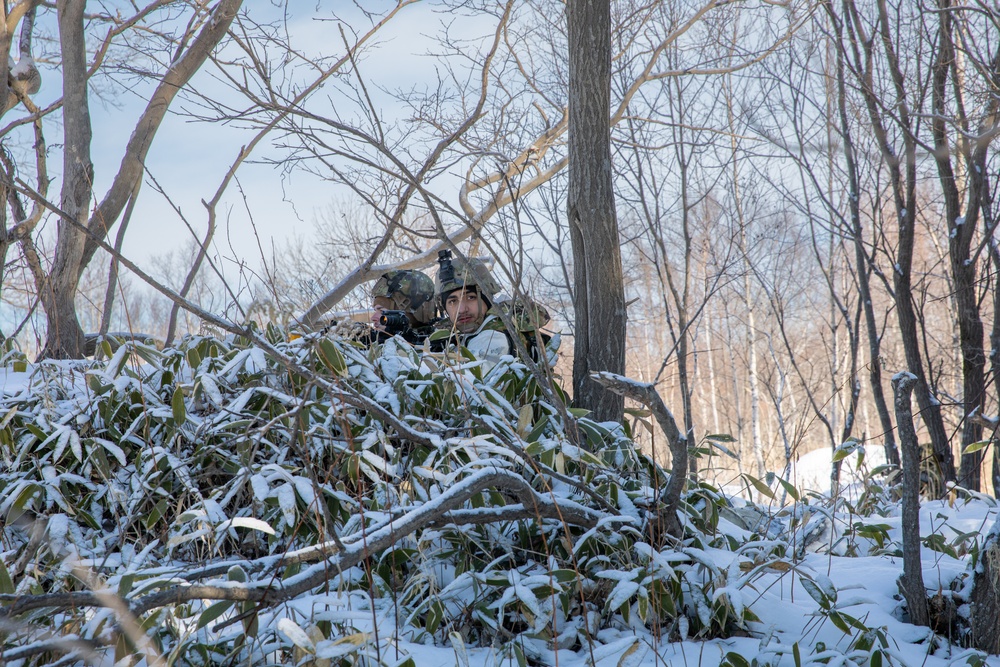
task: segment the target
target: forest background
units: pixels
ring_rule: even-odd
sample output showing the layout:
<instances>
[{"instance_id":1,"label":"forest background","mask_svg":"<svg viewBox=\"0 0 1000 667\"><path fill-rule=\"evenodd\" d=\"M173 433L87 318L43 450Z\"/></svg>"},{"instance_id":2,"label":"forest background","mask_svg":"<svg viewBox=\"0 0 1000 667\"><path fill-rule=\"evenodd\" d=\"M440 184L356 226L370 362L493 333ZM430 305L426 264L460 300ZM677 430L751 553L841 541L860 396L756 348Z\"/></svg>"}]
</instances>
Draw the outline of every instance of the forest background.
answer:
<instances>
[{"instance_id":1,"label":"forest background","mask_svg":"<svg viewBox=\"0 0 1000 667\"><path fill-rule=\"evenodd\" d=\"M564 335L562 374L568 379L576 325L573 246L566 214L568 63L565 6L544 1L368 3L342 11L292 5L247 6L237 0L59 7L24 0L8 5L0 42L11 55L3 119L2 331L30 355L77 356L84 332L133 331L171 342L186 333L252 319L282 323L365 307L367 282L393 266L428 267L442 246L495 259L495 273L512 293L528 293L549 307ZM794 458L814 449L860 440L897 461L888 377L903 369L915 374L920 433L944 478L993 493L1000 485L1000 468L992 455L998 400L997 246L995 241L1000 15L991 3L829 0L659 0L612 3L610 129L619 246L590 247L591 257L621 253L627 310L626 375L655 384L693 441L728 433L736 458L716 458L722 482L737 472L787 471ZM649 447L667 449L659 432L649 435Z\"/></svg>"}]
</instances>

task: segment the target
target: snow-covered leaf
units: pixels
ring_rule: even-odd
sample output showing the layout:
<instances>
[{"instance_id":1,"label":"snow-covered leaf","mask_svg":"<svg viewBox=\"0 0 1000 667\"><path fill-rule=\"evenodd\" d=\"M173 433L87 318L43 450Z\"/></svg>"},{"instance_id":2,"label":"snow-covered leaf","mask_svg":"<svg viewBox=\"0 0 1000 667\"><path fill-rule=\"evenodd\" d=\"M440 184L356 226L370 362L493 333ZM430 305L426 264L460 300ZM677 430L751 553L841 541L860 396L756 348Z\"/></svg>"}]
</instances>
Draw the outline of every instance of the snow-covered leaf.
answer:
<instances>
[{"instance_id":1,"label":"snow-covered leaf","mask_svg":"<svg viewBox=\"0 0 1000 667\"><path fill-rule=\"evenodd\" d=\"M274 529L264 521L251 517L237 517L230 520L225 521L217 526L216 532L221 532L230 528L238 528L236 527L246 528L262 532L271 535L275 535Z\"/></svg>"},{"instance_id":2,"label":"snow-covered leaf","mask_svg":"<svg viewBox=\"0 0 1000 667\"><path fill-rule=\"evenodd\" d=\"M296 646L312 654L316 652L316 647L308 635L300 626L290 619L286 617L279 620L277 624L278 630L283 634Z\"/></svg>"},{"instance_id":3,"label":"snow-covered leaf","mask_svg":"<svg viewBox=\"0 0 1000 667\"><path fill-rule=\"evenodd\" d=\"M609 595L605 608L611 611L615 611L620 608L639 592L640 588L639 583L633 580L623 580L618 583Z\"/></svg>"},{"instance_id":4,"label":"snow-covered leaf","mask_svg":"<svg viewBox=\"0 0 1000 667\"><path fill-rule=\"evenodd\" d=\"M297 512L296 499L295 490L291 484L286 483L276 489L276 493L280 508L287 526L294 526L296 522Z\"/></svg>"}]
</instances>

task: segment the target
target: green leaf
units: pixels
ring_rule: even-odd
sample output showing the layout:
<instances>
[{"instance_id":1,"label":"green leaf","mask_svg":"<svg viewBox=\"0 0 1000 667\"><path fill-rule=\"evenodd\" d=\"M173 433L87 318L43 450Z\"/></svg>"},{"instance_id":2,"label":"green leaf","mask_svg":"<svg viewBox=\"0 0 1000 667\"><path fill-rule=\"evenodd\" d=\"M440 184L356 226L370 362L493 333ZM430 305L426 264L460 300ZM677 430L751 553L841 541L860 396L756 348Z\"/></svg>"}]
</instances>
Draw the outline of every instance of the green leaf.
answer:
<instances>
[{"instance_id":1,"label":"green leaf","mask_svg":"<svg viewBox=\"0 0 1000 667\"><path fill-rule=\"evenodd\" d=\"M166 497L157 502L154 506L142 519L143 522L147 530L151 530L164 515L168 507L168 503Z\"/></svg>"},{"instance_id":2,"label":"green leaf","mask_svg":"<svg viewBox=\"0 0 1000 667\"><path fill-rule=\"evenodd\" d=\"M741 459L739 455L723 445L721 441L713 439L707 436L706 439L709 445L731 458L738 461ZM725 442L734 441L735 440L730 439Z\"/></svg>"},{"instance_id":3,"label":"green leaf","mask_svg":"<svg viewBox=\"0 0 1000 667\"><path fill-rule=\"evenodd\" d=\"M244 569L238 565L234 565L227 571L227 578L231 581L242 583L246 582L248 578Z\"/></svg>"},{"instance_id":4,"label":"green leaf","mask_svg":"<svg viewBox=\"0 0 1000 667\"><path fill-rule=\"evenodd\" d=\"M139 343L135 343L132 349L137 355L151 366L160 369L163 361L163 353L153 347Z\"/></svg>"},{"instance_id":5,"label":"green leaf","mask_svg":"<svg viewBox=\"0 0 1000 667\"><path fill-rule=\"evenodd\" d=\"M541 443L536 441L534 442L529 442L528 446L525 449L525 453L529 456L535 457L541 455L545 450Z\"/></svg>"},{"instance_id":6,"label":"green leaf","mask_svg":"<svg viewBox=\"0 0 1000 667\"><path fill-rule=\"evenodd\" d=\"M430 604L425 624L426 630L433 635L437 630L445 616L445 610L442 603L437 599Z\"/></svg>"},{"instance_id":7,"label":"green leaf","mask_svg":"<svg viewBox=\"0 0 1000 667\"><path fill-rule=\"evenodd\" d=\"M175 390L172 397L171 403L174 421L178 426L184 423L186 419L186 408L184 400L184 395L182 389L178 386Z\"/></svg>"},{"instance_id":8,"label":"green leaf","mask_svg":"<svg viewBox=\"0 0 1000 667\"><path fill-rule=\"evenodd\" d=\"M579 429L584 432L590 444L595 448L601 447L604 443L604 437L608 433L592 422L582 422L584 421L578 423Z\"/></svg>"},{"instance_id":9,"label":"green leaf","mask_svg":"<svg viewBox=\"0 0 1000 667\"><path fill-rule=\"evenodd\" d=\"M518 667L528 667L528 663L524 654L523 650L519 644L513 644L513 650L514 656L517 662Z\"/></svg>"},{"instance_id":10,"label":"green leaf","mask_svg":"<svg viewBox=\"0 0 1000 667\"><path fill-rule=\"evenodd\" d=\"M570 583L576 581L581 575L574 570L570 569L558 569L550 572L550 574L555 581L561 584Z\"/></svg>"},{"instance_id":11,"label":"green leaf","mask_svg":"<svg viewBox=\"0 0 1000 667\"><path fill-rule=\"evenodd\" d=\"M34 483L28 483L20 492L8 511L6 519L6 524L11 524L17 521L24 513L26 507L34 496L42 492L42 487Z\"/></svg>"},{"instance_id":12,"label":"green leaf","mask_svg":"<svg viewBox=\"0 0 1000 667\"><path fill-rule=\"evenodd\" d=\"M852 451L848 449L839 448L834 451L833 455L832 460L835 463L842 461L852 454Z\"/></svg>"},{"instance_id":13,"label":"green leaf","mask_svg":"<svg viewBox=\"0 0 1000 667\"><path fill-rule=\"evenodd\" d=\"M987 447L991 443L990 439L980 441L971 443L963 448L962 453L963 455L973 453L981 450Z\"/></svg>"},{"instance_id":14,"label":"green leaf","mask_svg":"<svg viewBox=\"0 0 1000 667\"><path fill-rule=\"evenodd\" d=\"M428 336L428 340L433 342L446 339L450 336L451 332L447 329L440 329L435 331Z\"/></svg>"},{"instance_id":15,"label":"green leaf","mask_svg":"<svg viewBox=\"0 0 1000 667\"><path fill-rule=\"evenodd\" d=\"M801 654L799 646L797 642L793 643L793 658L795 667L802 667L802 663Z\"/></svg>"},{"instance_id":16,"label":"green leaf","mask_svg":"<svg viewBox=\"0 0 1000 667\"><path fill-rule=\"evenodd\" d=\"M583 408L575 408L571 407L566 409L570 415L579 419L585 417L590 414L590 410Z\"/></svg>"},{"instance_id":17,"label":"green leaf","mask_svg":"<svg viewBox=\"0 0 1000 667\"><path fill-rule=\"evenodd\" d=\"M744 473L742 476L762 495L770 499L775 499L773 491L762 481L751 475Z\"/></svg>"},{"instance_id":18,"label":"green leaf","mask_svg":"<svg viewBox=\"0 0 1000 667\"><path fill-rule=\"evenodd\" d=\"M250 601L240 603L239 609L245 634L249 637L256 637L259 631L258 615L255 610L257 603Z\"/></svg>"},{"instance_id":19,"label":"green leaf","mask_svg":"<svg viewBox=\"0 0 1000 667\"><path fill-rule=\"evenodd\" d=\"M535 443L540 438L548 424L549 419L548 415L544 415L534 426L531 431L526 437L525 440L529 443Z\"/></svg>"},{"instance_id":20,"label":"green leaf","mask_svg":"<svg viewBox=\"0 0 1000 667\"><path fill-rule=\"evenodd\" d=\"M15 588L9 573L2 559L0 559L0 594L14 595L15 591Z\"/></svg>"},{"instance_id":21,"label":"green leaf","mask_svg":"<svg viewBox=\"0 0 1000 667\"><path fill-rule=\"evenodd\" d=\"M750 667L750 663L740 654L733 651L726 653L723 659L720 663L720 667Z\"/></svg>"},{"instance_id":22,"label":"green leaf","mask_svg":"<svg viewBox=\"0 0 1000 667\"><path fill-rule=\"evenodd\" d=\"M791 484L782 478L777 476L776 477L778 482L789 496L795 501L798 502L800 501L800 495L797 489Z\"/></svg>"},{"instance_id":23,"label":"green leaf","mask_svg":"<svg viewBox=\"0 0 1000 667\"><path fill-rule=\"evenodd\" d=\"M233 430L238 431L243 431L248 427L254 424L256 422L251 419L241 419L223 423L219 425L216 430L221 431Z\"/></svg>"},{"instance_id":24,"label":"green leaf","mask_svg":"<svg viewBox=\"0 0 1000 667\"><path fill-rule=\"evenodd\" d=\"M218 618L233 606L234 601L228 600L223 600L208 607L199 617L196 629L201 629Z\"/></svg>"},{"instance_id":25,"label":"green leaf","mask_svg":"<svg viewBox=\"0 0 1000 667\"><path fill-rule=\"evenodd\" d=\"M704 436L706 440L713 442L724 443L731 443L736 442L736 439L732 436L728 434L708 434Z\"/></svg>"},{"instance_id":26,"label":"green leaf","mask_svg":"<svg viewBox=\"0 0 1000 667\"><path fill-rule=\"evenodd\" d=\"M0 420L0 429L6 428L17 413L18 411L18 405L15 404L11 409L7 412L2 420Z\"/></svg>"},{"instance_id":27,"label":"green leaf","mask_svg":"<svg viewBox=\"0 0 1000 667\"><path fill-rule=\"evenodd\" d=\"M829 608L831 602L829 596L813 581L806 577L802 577L800 580L807 593L823 608Z\"/></svg>"},{"instance_id":28,"label":"green leaf","mask_svg":"<svg viewBox=\"0 0 1000 667\"><path fill-rule=\"evenodd\" d=\"M134 594L137 597L155 590L169 587L177 582L169 578L153 578L141 582L141 585L135 589ZM184 608L183 604L178 610ZM151 616L155 617L156 613Z\"/></svg>"},{"instance_id":29,"label":"green leaf","mask_svg":"<svg viewBox=\"0 0 1000 667\"><path fill-rule=\"evenodd\" d=\"M851 634L851 629L850 625L840 612L834 611L830 611L829 617L834 626L836 627L846 634Z\"/></svg>"},{"instance_id":30,"label":"green leaf","mask_svg":"<svg viewBox=\"0 0 1000 667\"><path fill-rule=\"evenodd\" d=\"M321 362L337 376L345 376L347 368L346 362L341 352L333 342L325 338L319 340L317 345L316 352Z\"/></svg>"}]
</instances>

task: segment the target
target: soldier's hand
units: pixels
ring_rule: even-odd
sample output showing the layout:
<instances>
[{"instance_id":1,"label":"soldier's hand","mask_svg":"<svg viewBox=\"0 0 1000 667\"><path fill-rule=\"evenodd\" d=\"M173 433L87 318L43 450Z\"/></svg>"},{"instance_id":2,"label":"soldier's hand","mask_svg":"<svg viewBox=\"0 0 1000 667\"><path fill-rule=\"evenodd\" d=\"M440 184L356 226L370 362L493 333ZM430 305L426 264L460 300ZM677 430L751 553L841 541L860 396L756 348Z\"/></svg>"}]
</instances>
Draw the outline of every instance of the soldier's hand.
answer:
<instances>
[{"instance_id":1,"label":"soldier's hand","mask_svg":"<svg viewBox=\"0 0 1000 667\"><path fill-rule=\"evenodd\" d=\"M372 328L368 325L364 323L346 319L332 324L323 332L327 335L331 335L350 340L359 340L368 338L371 334Z\"/></svg>"}]
</instances>

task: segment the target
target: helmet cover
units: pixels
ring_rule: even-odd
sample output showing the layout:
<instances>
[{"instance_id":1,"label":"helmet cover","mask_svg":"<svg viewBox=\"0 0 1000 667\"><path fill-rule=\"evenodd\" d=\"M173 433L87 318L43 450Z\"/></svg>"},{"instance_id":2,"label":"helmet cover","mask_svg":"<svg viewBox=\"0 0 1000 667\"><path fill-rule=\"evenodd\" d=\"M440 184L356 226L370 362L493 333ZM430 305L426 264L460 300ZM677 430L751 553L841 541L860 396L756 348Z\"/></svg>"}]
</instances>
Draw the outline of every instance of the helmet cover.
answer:
<instances>
[{"instance_id":1,"label":"helmet cover","mask_svg":"<svg viewBox=\"0 0 1000 667\"><path fill-rule=\"evenodd\" d=\"M499 285L493 277L483 260L472 258L467 262L459 258L451 260L453 271L453 275L450 280L442 281L440 269L435 280L436 294L443 299L450 293L459 289L474 287L478 293L492 303L495 296L501 291Z\"/></svg>"},{"instance_id":2,"label":"helmet cover","mask_svg":"<svg viewBox=\"0 0 1000 667\"><path fill-rule=\"evenodd\" d=\"M384 273L376 282L372 291L372 297L386 297L392 302L395 309L404 311L414 316L418 323L425 324L433 320L434 316L434 284L428 276L420 271L414 270L395 270Z\"/></svg>"}]
</instances>

